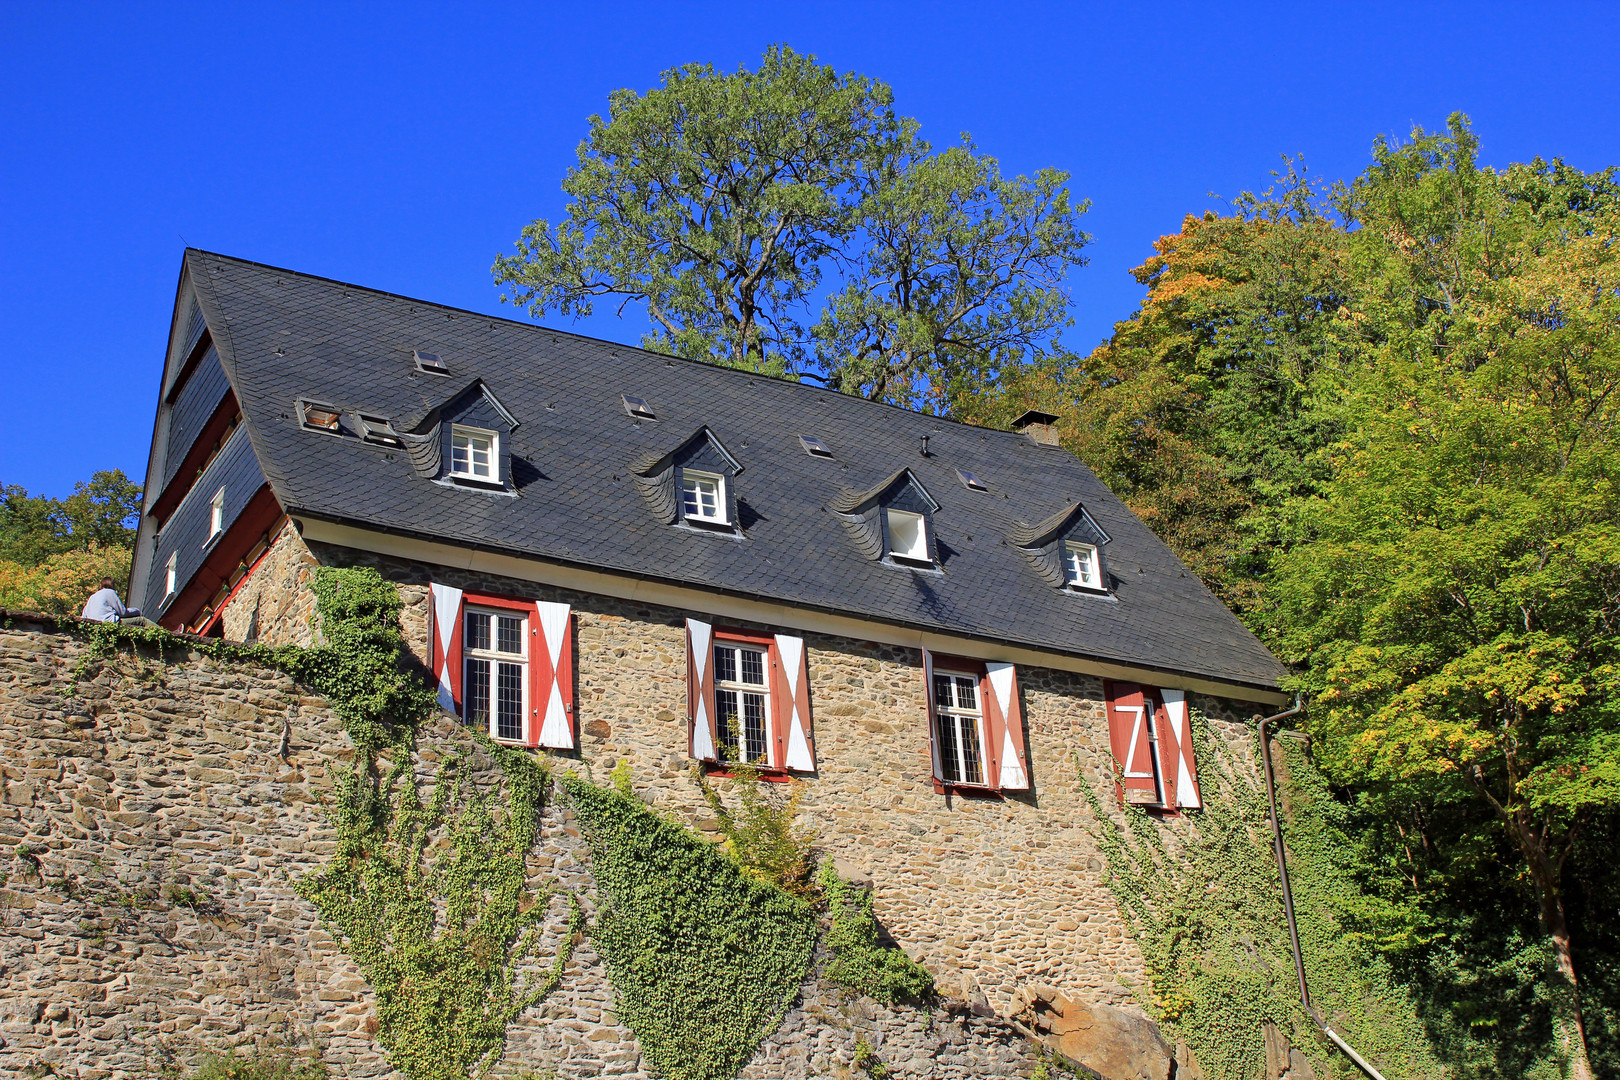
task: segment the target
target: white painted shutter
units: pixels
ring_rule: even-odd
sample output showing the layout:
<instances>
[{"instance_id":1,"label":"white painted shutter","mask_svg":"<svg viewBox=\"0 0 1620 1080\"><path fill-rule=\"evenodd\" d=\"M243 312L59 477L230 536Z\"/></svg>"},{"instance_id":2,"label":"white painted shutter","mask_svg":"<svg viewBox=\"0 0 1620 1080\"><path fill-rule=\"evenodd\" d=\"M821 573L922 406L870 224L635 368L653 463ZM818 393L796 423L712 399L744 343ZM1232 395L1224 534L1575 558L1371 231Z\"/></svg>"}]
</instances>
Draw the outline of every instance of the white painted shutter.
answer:
<instances>
[{"instance_id":1,"label":"white painted shutter","mask_svg":"<svg viewBox=\"0 0 1620 1080\"><path fill-rule=\"evenodd\" d=\"M999 788L1005 790L1027 790L1029 786L1027 764L1025 760L1021 713L1014 664L1001 662L986 662L986 676L994 697L995 706L999 711L997 729L1000 735L999 760Z\"/></svg>"},{"instance_id":2,"label":"white painted shutter","mask_svg":"<svg viewBox=\"0 0 1620 1080\"><path fill-rule=\"evenodd\" d=\"M1160 687L1159 693L1169 720L1171 735L1177 749L1177 769L1175 789L1176 804L1182 808L1195 809L1203 807L1196 777L1196 761L1193 753L1191 728L1184 691Z\"/></svg>"},{"instance_id":3,"label":"white painted shutter","mask_svg":"<svg viewBox=\"0 0 1620 1080\"><path fill-rule=\"evenodd\" d=\"M777 705L787 720L785 767L790 770L810 772L815 770L814 746L810 711L806 649L802 637L777 633L775 640L785 692Z\"/></svg>"},{"instance_id":4,"label":"white painted shutter","mask_svg":"<svg viewBox=\"0 0 1620 1080\"><path fill-rule=\"evenodd\" d=\"M533 744L553 749L570 750L576 746L572 710L572 660L569 628L571 609L569 604L535 601L539 633L532 637L538 647L530 662L536 664L535 706L538 731Z\"/></svg>"},{"instance_id":5,"label":"white painted shutter","mask_svg":"<svg viewBox=\"0 0 1620 1080\"><path fill-rule=\"evenodd\" d=\"M711 623L689 618L686 620L688 663L688 710L690 725L689 745L691 757L701 761L718 762L716 722L714 712L713 637Z\"/></svg>"},{"instance_id":6,"label":"white painted shutter","mask_svg":"<svg viewBox=\"0 0 1620 1080\"><path fill-rule=\"evenodd\" d=\"M455 647L459 639L462 589L435 583L431 585L434 644L434 673L438 680L438 702L441 708L453 713L458 711L455 689L459 688L459 649Z\"/></svg>"}]
</instances>

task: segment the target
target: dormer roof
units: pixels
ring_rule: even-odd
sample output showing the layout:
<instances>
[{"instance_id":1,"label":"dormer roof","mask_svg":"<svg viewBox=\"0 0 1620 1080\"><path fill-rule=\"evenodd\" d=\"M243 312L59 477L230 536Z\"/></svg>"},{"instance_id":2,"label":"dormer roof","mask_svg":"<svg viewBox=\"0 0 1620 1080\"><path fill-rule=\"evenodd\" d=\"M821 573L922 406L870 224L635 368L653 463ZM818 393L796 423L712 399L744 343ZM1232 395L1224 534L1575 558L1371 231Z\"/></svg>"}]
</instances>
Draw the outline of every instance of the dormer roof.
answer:
<instances>
[{"instance_id":1,"label":"dormer roof","mask_svg":"<svg viewBox=\"0 0 1620 1080\"><path fill-rule=\"evenodd\" d=\"M639 581L649 580L932 633L1026 648L1274 692L1285 670L1245 628L1105 486L1071 454L1017 433L976 428L807 385L651 353L640 349L192 250L184 279L194 289L262 469L279 504L297 520L342 526L351 536L384 535ZM665 525L650 513L633 465L652 465L702 435L747 471L738 525L747 542L722 542ZM437 449L411 442L429 416L469 392L510 419L511 491L501 499L423 479L422 468ZM1081 604L1039 578L1011 539L1024 522L1048 523L1078 507L1107 538L1113 602ZM857 551L840 520L899 480L927 495L940 569L925 575L898 573ZM390 419L404 449L302 431L290 405L301 396ZM440 356L451 377L416 370L416 351ZM625 395L651 402L657 420L626 414ZM809 454L798 437L808 432L836 451L832 458ZM985 481L986 492L963 487L957 468ZM695 433L672 446L670 431Z\"/></svg>"}]
</instances>

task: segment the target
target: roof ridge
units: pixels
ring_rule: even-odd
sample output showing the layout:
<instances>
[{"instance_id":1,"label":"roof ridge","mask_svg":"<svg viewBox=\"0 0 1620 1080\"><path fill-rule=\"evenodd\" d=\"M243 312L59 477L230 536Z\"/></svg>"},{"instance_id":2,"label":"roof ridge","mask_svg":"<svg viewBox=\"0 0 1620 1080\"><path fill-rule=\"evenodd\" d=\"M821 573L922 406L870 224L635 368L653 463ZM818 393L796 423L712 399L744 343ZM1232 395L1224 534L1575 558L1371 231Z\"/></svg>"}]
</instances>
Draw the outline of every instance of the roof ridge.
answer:
<instances>
[{"instance_id":1,"label":"roof ridge","mask_svg":"<svg viewBox=\"0 0 1620 1080\"><path fill-rule=\"evenodd\" d=\"M906 415L967 430L1023 438L1019 433L965 422L830 389L825 387L679 356L661 353L603 338L598 338L536 322L529 322L452 306L403 294L194 247L187 247L184 253L224 260L236 264L361 291L375 295L422 305L440 311L492 320L530 331L562 334L580 341L632 350L647 357L698 366L707 370L732 373L739 377L759 379L774 384L799 388L814 393L836 395L842 399L900 412Z\"/></svg>"}]
</instances>

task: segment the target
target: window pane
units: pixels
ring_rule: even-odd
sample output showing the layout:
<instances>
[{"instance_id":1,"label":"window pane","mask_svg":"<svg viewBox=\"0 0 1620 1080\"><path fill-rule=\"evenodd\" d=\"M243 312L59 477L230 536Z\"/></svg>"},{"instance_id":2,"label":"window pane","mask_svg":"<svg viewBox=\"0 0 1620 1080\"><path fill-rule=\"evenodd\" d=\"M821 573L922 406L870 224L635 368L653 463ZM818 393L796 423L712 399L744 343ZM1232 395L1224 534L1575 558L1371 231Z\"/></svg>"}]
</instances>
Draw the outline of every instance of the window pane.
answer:
<instances>
[{"instance_id":1,"label":"window pane","mask_svg":"<svg viewBox=\"0 0 1620 1080\"><path fill-rule=\"evenodd\" d=\"M975 680L958 676L953 679L956 690L956 703L959 708L968 709L978 709Z\"/></svg>"},{"instance_id":2,"label":"window pane","mask_svg":"<svg viewBox=\"0 0 1620 1080\"><path fill-rule=\"evenodd\" d=\"M489 686L490 664L487 660L469 659L465 662L463 687L465 722L471 725L475 724L487 728L489 720L490 690Z\"/></svg>"},{"instance_id":3,"label":"window pane","mask_svg":"<svg viewBox=\"0 0 1620 1080\"><path fill-rule=\"evenodd\" d=\"M722 751L722 760L735 759L740 756L738 744L738 696L736 691L726 690L716 690L716 724Z\"/></svg>"},{"instance_id":4,"label":"window pane","mask_svg":"<svg viewBox=\"0 0 1620 1080\"><path fill-rule=\"evenodd\" d=\"M923 517L918 514L891 509L887 511L891 554L924 561L928 559Z\"/></svg>"},{"instance_id":5,"label":"window pane","mask_svg":"<svg viewBox=\"0 0 1620 1080\"><path fill-rule=\"evenodd\" d=\"M944 781L952 783L961 783L961 768L957 745L955 725L952 716L942 713L937 716L936 725L942 775Z\"/></svg>"},{"instance_id":6,"label":"window pane","mask_svg":"<svg viewBox=\"0 0 1620 1080\"><path fill-rule=\"evenodd\" d=\"M952 689L953 682L950 676L937 673L934 677L934 694L936 707L952 707L955 703Z\"/></svg>"},{"instance_id":7,"label":"window pane","mask_svg":"<svg viewBox=\"0 0 1620 1080\"><path fill-rule=\"evenodd\" d=\"M764 685L764 657L763 653L751 650L739 650L742 662L741 682L753 685Z\"/></svg>"},{"instance_id":8,"label":"window pane","mask_svg":"<svg viewBox=\"0 0 1620 1080\"><path fill-rule=\"evenodd\" d=\"M522 653L522 633L524 620L517 617L499 616L497 620L498 639L497 644L497 651L508 653Z\"/></svg>"},{"instance_id":9,"label":"window pane","mask_svg":"<svg viewBox=\"0 0 1620 1080\"><path fill-rule=\"evenodd\" d=\"M715 669L714 676L716 681L735 682L737 674L736 655L737 649L717 646L714 651Z\"/></svg>"},{"instance_id":10,"label":"window pane","mask_svg":"<svg viewBox=\"0 0 1620 1080\"><path fill-rule=\"evenodd\" d=\"M470 471L469 465L468 438L463 434L453 434L453 445L452 472L459 473L466 473Z\"/></svg>"},{"instance_id":11,"label":"window pane","mask_svg":"<svg viewBox=\"0 0 1620 1080\"><path fill-rule=\"evenodd\" d=\"M490 646L490 616L484 613L468 612L466 619L466 639L464 643L464 648L470 650L488 650Z\"/></svg>"},{"instance_id":12,"label":"window pane","mask_svg":"<svg viewBox=\"0 0 1620 1080\"><path fill-rule=\"evenodd\" d=\"M980 756L977 731L977 725L972 717L960 716L954 718L959 729L961 748L962 783L979 784L984 783L980 762Z\"/></svg>"},{"instance_id":13,"label":"window pane","mask_svg":"<svg viewBox=\"0 0 1620 1080\"><path fill-rule=\"evenodd\" d=\"M523 696L522 685L523 665L500 662L497 666L498 674L496 709L496 737L501 739L520 740L523 734L522 717Z\"/></svg>"},{"instance_id":14,"label":"window pane","mask_svg":"<svg viewBox=\"0 0 1620 1080\"><path fill-rule=\"evenodd\" d=\"M722 516L719 511L719 481L713 478L682 472L682 496L684 513L687 517L708 520L721 520Z\"/></svg>"},{"instance_id":15,"label":"window pane","mask_svg":"<svg viewBox=\"0 0 1620 1080\"><path fill-rule=\"evenodd\" d=\"M471 436L468 440L471 452L472 472L474 476L485 477L490 476L491 451L491 440L486 437Z\"/></svg>"},{"instance_id":16,"label":"window pane","mask_svg":"<svg viewBox=\"0 0 1620 1080\"><path fill-rule=\"evenodd\" d=\"M745 716L746 754L745 759L749 762L762 762L766 760L765 712L765 696L760 694L745 693L743 697Z\"/></svg>"}]
</instances>

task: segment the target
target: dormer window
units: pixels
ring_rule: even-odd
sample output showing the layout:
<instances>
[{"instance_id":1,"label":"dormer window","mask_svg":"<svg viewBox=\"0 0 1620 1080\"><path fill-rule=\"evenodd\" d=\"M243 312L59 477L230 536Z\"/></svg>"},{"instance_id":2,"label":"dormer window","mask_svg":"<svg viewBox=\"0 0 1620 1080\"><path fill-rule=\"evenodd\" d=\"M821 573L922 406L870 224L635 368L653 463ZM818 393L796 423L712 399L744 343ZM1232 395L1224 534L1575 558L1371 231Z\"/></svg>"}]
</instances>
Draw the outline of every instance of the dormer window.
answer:
<instances>
[{"instance_id":1,"label":"dormer window","mask_svg":"<svg viewBox=\"0 0 1620 1080\"><path fill-rule=\"evenodd\" d=\"M682 468L682 494L683 514L686 519L717 524L727 524L725 489L725 481L722 475L691 470Z\"/></svg>"},{"instance_id":2,"label":"dormer window","mask_svg":"<svg viewBox=\"0 0 1620 1080\"><path fill-rule=\"evenodd\" d=\"M1096 590L1101 590L1103 586L1101 579L1096 545L1071 541L1065 543L1065 575L1067 584L1074 587Z\"/></svg>"},{"instance_id":3,"label":"dormer window","mask_svg":"<svg viewBox=\"0 0 1620 1080\"><path fill-rule=\"evenodd\" d=\"M923 563L930 563L926 518L924 514L893 508L886 508L886 516L890 555L896 558Z\"/></svg>"},{"instance_id":4,"label":"dormer window","mask_svg":"<svg viewBox=\"0 0 1620 1080\"><path fill-rule=\"evenodd\" d=\"M443 376L448 376L450 372L447 366L439 355L419 350L414 350L413 354L416 370L426 373Z\"/></svg>"},{"instance_id":5,"label":"dormer window","mask_svg":"<svg viewBox=\"0 0 1620 1080\"><path fill-rule=\"evenodd\" d=\"M211 502L210 511L210 530L206 543L211 541L223 532L224 524L225 488L221 487L215 494Z\"/></svg>"},{"instance_id":6,"label":"dormer window","mask_svg":"<svg viewBox=\"0 0 1620 1080\"><path fill-rule=\"evenodd\" d=\"M368 442L397 447L403 444L387 418L362 413L357 415L360 422L362 438Z\"/></svg>"},{"instance_id":7,"label":"dormer window","mask_svg":"<svg viewBox=\"0 0 1620 1080\"><path fill-rule=\"evenodd\" d=\"M165 581L166 581L164 598L166 599L174 594L177 588L177 553L171 552L165 568Z\"/></svg>"},{"instance_id":8,"label":"dormer window","mask_svg":"<svg viewBox=\"0 0 1620 1080\"><path fill-rule=\"evenodd\" d=\"M455 425L452 431L452 461L450 475L454 477L494 483L499 481L498 468L498 435L492 431Z\"/></svg>"},{"instance_id":9,"label":"dormer window","mask_svg":"<svg viewBox=\"0 0 1620 1080\"><path fill-rule=\"evenodd\" d=\"M1109 594L1109 577L1101 548L1111 540L1080 502L1073 502L1036 526L1018 522L1008 533L1006 538L1014 550L1024 557L1035 572L1052 586L1068 592L1105 596Z\"/></svg>"}]
</instances>

